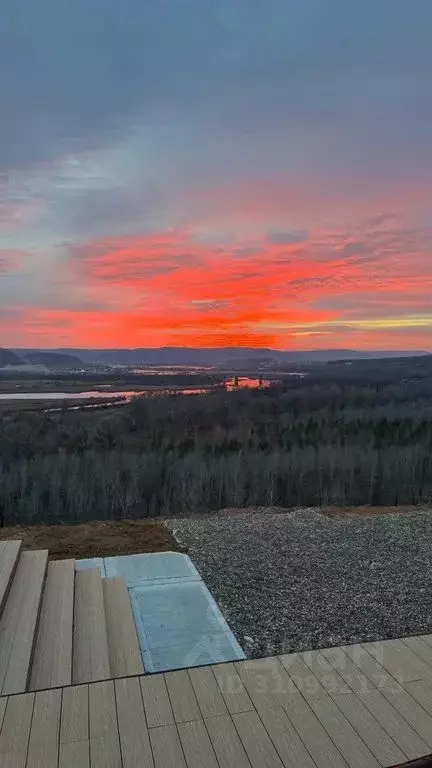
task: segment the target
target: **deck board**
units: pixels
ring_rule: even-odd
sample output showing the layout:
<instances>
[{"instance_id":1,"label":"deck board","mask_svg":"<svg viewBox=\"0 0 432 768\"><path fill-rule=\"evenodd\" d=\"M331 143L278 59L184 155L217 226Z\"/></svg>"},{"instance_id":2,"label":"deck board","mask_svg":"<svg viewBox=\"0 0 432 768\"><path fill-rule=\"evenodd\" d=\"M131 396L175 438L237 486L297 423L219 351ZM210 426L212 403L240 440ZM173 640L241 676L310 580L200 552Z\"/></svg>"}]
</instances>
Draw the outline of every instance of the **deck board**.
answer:
<instances>
[{"instance_id":1,"label":"deck board","mask_svg":"<svg viewBox=\"0 0 432 768\"><path fill-rule=\"evenodd\" d=\"M59 758L59 768L73 768L77 766L88 768L90 764L89 729L89 692L88 685L82 685L68 687L63 690L60 731Z\"/></svg>"},{"instance_id":2,"label":"deck board","mask_svg":"<svg viewBox=\"0 0 432 768\"><path fill-rule=\"evenodd\" d=\"M385 668L394 679L400 683L409 682L422 679L432 673L432 669L430 668L406 646L396 640L388 640L380 642L363 644L363 648Z\"/></svg>"},{"instance_id":3,"label":"deck board","mask_svg":"<svg viewBox=\"0 0 432 768\"><path fill-rule=\"evenodd\" d=\"M298 690L308 697L322 694L325 690L320 681L311 669L306 663L301 653L293 653L291 654L283 655L279 658L281 663ZM338 690L337 682L332 688L334 693L346 693L347 689L346 685L342 679L343 686Z\"/></svg>"},{"instance_id":4,"label":"deck board","mask_svg":"<svg viewBox=\"0 0 432 768\"><path fill-rule=\"evenodd\" d=\"M343 678L335 668L330 663L326 657L319 651L309 651L301 654L301 657L321 685L331 694L344 694L349 693L351 689Z\"/></svg>"},{"instance_id":5,"label":"deck board","mask_svg":"<svg viewBox=\"0 0 432 768\"><path fill-rule=\"evenodd\" d=\"M337 705L345 717L360 736L381 765L388 766L397 765L404 762L405 758L404 754L389 735L376 720L370 712L355 694L349 694L338 696L336 700Z\"/></svg>"},{"instance_id":6,"label":"deck board","mask_svg":"<svg viewBox=\"0 0 432 768\"><path fill-rule=\"evenodd\" d=\"M6 603L0 621L0 695L19 693L26 690L30 672L30 666L35 640L35 633L40 609L48 555L46 550L31 552L23 552L20 556Z\"/></svg>"},{"instance_id":7,"label":"deck board","mask_svg":"<svg viewBox=\"0 0 432 768\"><path fill-rule=\"evenodd\" d=\"M201 667L189 670L189 675L200 710L203 718L207 718L227 714L227 708L215 678L211 667Z\"/></svg>"},{"instance_id":8,"label":"deck board","mask_svg":"<svg viewBox=\"0 0 432 768\"><path fill-rule=\"evenodd\" d=\"M48 568L38 628L34 655L31 672L30 690L37 690L70 685L72 680L72 644L73 622L74 587L75 572L74 567L74 560L50 561Z\"/></svg>"},{"instance_id":9,"label":"deck board","mask_svg":"<svg viewBox=\"0 0 432 768\"><path fill-rule=\"evenodd\" d=\"M118 724L123 768L153 768L154 764L149 739L139 678L133 678L116 679L115 688Z\"/></svg>"},{"instance_id":10,"label":"deck board","mask_svg":"<svg viewBox=\"0 0 432 768\"><path fill-rule=\"evenodd\" d=\"M196 721L185 722L178 725L178 731L184 754L188 768L219 768L217 760L204 722L200 720Z\"/></svg>"},{"instance_id":11,"label":"deck board","mask_svg":"<svg viewBox=\"0 0 432 768\"><path fill-rule=\"evenodd\" d=\"M381 691L387 700L412 727L432 750L432 718L425 710L401 685L392 687L388 686Z\"/></svg>"},{"instance_id":12,"label":"deck board","mask_svg":"<svg viewBox=\"0 0 432 768\"><path fill-rule=\"evenodd\" d=\"M145 711L147 722L149 728L165 726L174 724L174 718L164 676L163 674L154 675L141 677L140 682Z\"/></svg>"},{"instance_id":13,"label":"deck board","mask_svg":"<svg viewBox=\"0 0 432 768\"><path fill-rule=\"evenodd\" d=\"M219 664L212 667L215 678L223 697L229 712L232 714L253 710L253 706L250 698L233 663L229 663Z\"/></svg>"},{"instance_id":14,"label":"deck board","mask_svg":"<svg viewBox=\"0 0 432 768\"><path fill-rule=\"evenodd\" d=\"M389 735L406 756L406 758L411 760L428 754L430 751L429 747L387 700L381 691L376 690L374 691L360 692L358 695L363 704L367 707L373 716Z\"/></svg>"},{"instance_id":15,"label":"deck board","mask_svg":"<svg viewBox=\"0 0 432 768\"><path fill-rule=\"evenodd\" d=\"M291 697L298 693L294 684L277 658L250 661L237 663L237 667L263 724L266 729L284 764L288 768L294 768L300 764L303 768L314 768L315 764L292 722L283 708L283 704L288 704Z\"/></svg>"},{"instance_id":16,"label":"deck board","mask_svg":"<svg viewBox=\"0 0 432 768\"><path fill-rule=\"evenodd\" d=\"M337 705L326 692L321 695L312 697L309 702L312 710L346 761L350 768L379 768L380 764L353 727L345 717Z\"/></svg>"},{"instance_id":17,"label":"deck board","mask_svg":"<svg viewBox=\"0 0 432 768\"><path fill-rule=\"evenodd\" d=\"M195 720L199 720L201 716L199 707L188 673L186 669L177 671L165 673L165 679L170 699L175 721L177 723L185 722Z\"/></svg>"},{"instance_id":18,"label":"deck board","mask_svg":"<svg viewBox=\"0 0 432 768\"><path fill-rule=\"evenodd\" d=\"M82 742L78 742L60 743L59 752L59 768L86 768L90 768L90 764L89 741L84 741Z\"/></svg>"},{"instance_id":19,"label":"deck board","mask_svg":"<svg viewBox=\"0 0 432 768\"><path fill-rule=\"evenodd\" d=\"M34 703L34 693L28 694L21 694L9 697L7 703L0 735L0 766L10 766L14 768L25 768L27 759L28 748Z\"/></svg>"},{"instance_id":20,"label":"deck board","mask_svg":"<svg viewBox=\"0 0 432 768\"><path fill-rule=\"evenodd\" d=\"M150 737L154 760L155 768L187 768L183 751L177 729L175 725L168 725L151 729L150 733Z\"/></svg>"},{"instance_id":21,"label":"deck board","mask_svg":"<svg viewBox=\"0 0 432 768\"><path fill-rule=\"evenodd\" d=\"M206 720L206 726L219 764L219 768L251 768L251 765L230 715L221 715L223 716L213 717Z\"/></svg>"},{"instance_id":22,"label":"deck board","mask_svg":"<svg viewBox=\"0 0 432 768\"><path fill-rule=\"evenodd\" d=\"M30 735L28 753L28 764L35 768L57 768L58 762L59 734L62 691L58 689L36 692L35 697L33 716Z\"/></svg>"},{"instance_id":23,"label":"deck board","mask_svg":"<svg viewBox=\"0 0 432 768\"><path fill-rule=\"evenodd\" d=\"M233 720L247 755L253 768L283 768L283 764L269 736L256 712L246 712L233 715Z\"/></svg>"},{"instance_id":24,"label":"deck board","mask_svg":"<svg viewBox=\"0 0 432 768\"><path fill-rule=\"evenodd\" d=\"M9 541L0 541L0 616L1 616L12 582L12 578L16 569L22 545L22 541L18 540L13 540Z\"/></svg>"},{"instance_id":25,"label":"deck board","mask_svg":"<svg viewBox=\"0 0 432 768\"><path fill-rule=\"evenodd\" d=\"M376 688L380 688L386 685L393 684L393 679L381 664L367 651L365 647L360 644L353 644L355 645L341 646L342 649L353 663L366 677Z\"/></svg>"},{"instance_id":26,"label":"deck board","mask_svg":"<svg viewBox=\"0 0 432 768\"><path fill-rule=\"evenodd\" d=\"M0 699L0 732L1 734L1 730L5 713L7 703L8 699L7 697L4 697Z\"/></svg>"},{"instance_id":27,"label":"deck board","mask_svg":"<svg viewBox=\"0 0 432 768\"><path fill-rule=\"evenodd\" d=\"M296 660L296 664L288 668L289 673L301 673L299 680L302 684L303 694L314 714L334 743L350 768L379 768L379 763L335 702L342 695L347 695L350 690L340 676L335 677L331 674L327 675L329 666L325 657L318 654L302 654ZM309 676L302 663L306 658L308 661ZM319 679L314 674L316 669ZM305 678L308 684L304 686Z\"/></svg>"},{"instance_id":28,"label":"deck board","mask_svg":"<svg viewBox=\"0 0 432 768\"><path fill-rule=\"evenodd\" d=\"M110 678L110 669L102 581L99 569L76 570L75 579L74 621L73 646L73 683L93 682Z\"/></svg>"},{"instance_id":29,"label":"deck board","mask_svg":"<svg viewBox=\"0 0 432 768\"><path fill-rule=\"evenodd\" d=\"M88 701L89 697L88 685L66 687L63 693L60 740L61 743L79 742L89 740L89 718L88 713L89 705Z\"/></svg>"},{"instance_id":30,"label":"deck board","mask_svg":"<svg viewBox=\"0 0 432 768\"><path fill-rule=\"evenodd\" d=\"M432 645L432 634L425 634L419 636L420 639L429 644ZM405 637L404 639L406 639Z\"/></svg>"},{"instance_id":31,"label":"deck board","mask_svg":"<svg viewBox=\"0 0 432 768\"><path fill-rule=\"evenodd\" d=\"M315 768L315 764L312 759L308 751L286 713L281 707L269 705L268 701L258 699L256 703L257 712L273 743L286 768L298 768L299 765L303 768Z\"/></svg>"},{"instance_id":32,"label":"deck board","mask_svg":"<svg viewBox=\"0 0 432 768\"><path fill-rule=\"evenodd\" d=\"M102 579L104 597L105 613L111 675L113 678L126 676L143 674L144 670L136 629L127 588L125 581L119 577L111 577Z\"/></svg>"},{"instance_id":33,"label":"deck board","mask_svg":"<svg viewBox=\"0 0 432 768\"><path fill-rule=\"evenodd\" d=\"M122 768L122 764L115 699L114 682L111 680L95 683L89 686L89 724L90 746L90 763L93 768Z\"/></svg>"},{"instance_id":34,"label":"deck board","mask_svg":"<svg viewBox=\"0 0 432 768\"><path fill-rule=\"evenodd\" d=\"M323 649L321 653L332 667L338 672L348 686L351 691L369 690L374 687L373 683L367 677L353 662L349 656L342 648L337 647L335 648Z\"/></svg>"},{"instance_id":35,"label":"deck board","mask_svg":"<svg viewBox=\"0 0 432 768\"><path fill-rule=\"evenodd\" d=\"M432 646L422 637L407 637L402 640L403 644L408 647L411 651L426 663L430 666L432 665Z\"/></svg>"},{"instance_id":36,"label":"deck board","mask_svg":"<svg viewBox=\"0 0 432 768\"><path fill-rule=\"evenodd\" d=\"M299 677L297 682L300 687L284 699L283 706L287 714L315 762L319 766L328 766L332 768L346 768L347 764L341 753L327 732L320 720L313 711L309 703L301 691L303 681L303 677ZM314 698L320 694L324 694L324 690L315 678L315 682L309 682L307 689L310 698ZM301 658L297 658L297 671L302 670L304 662ZM284 655L280 660L281 664L286 665L286 659ZM291 677L291 667L287 673ZM294 682L296 678L291 678Z\"/></svg>"},{"instance_id":37,"label":"deck board","mask_svg":"<svg viewBox=\"0 0 432 768\"><path fill-rule=\"evenodd\" d=\"M257 701L261 701L266 700L271 706L278 705L282 705L287 697L298 690L277 657L270 657L268 658L250 660L236 663L236 667L243 682L252 700L256 706Z\"/></svg>"},{"instance_id":38,"label":"deck board","mask_svg":"<svg viewBox=\"0 0 432 768\"><path fill-rule=\"evenodd\" d=\"M415 681L410 683L405 684L404 688L423 708L428 714L432 716L432 688L431 684L423 681Z\"/></svg>"},{"instance_id":39,"label":"deck board","mask_svg":"<svg viewBox=\"0 0 432 768\"><path fill-rule=\"evenodd\" d=\"M237 665L248 692L259 712L266 706L270 709L281 706L308 752L318 766L328 766L332 768L346 768L347 764L322 725L299 690L281 662L286 660L284 656L279 659L265 659L255 662L241 662ZM307 668L309 678L312 674L299 656L296 661L301 669Z\"/></svg>"}]
</instances>

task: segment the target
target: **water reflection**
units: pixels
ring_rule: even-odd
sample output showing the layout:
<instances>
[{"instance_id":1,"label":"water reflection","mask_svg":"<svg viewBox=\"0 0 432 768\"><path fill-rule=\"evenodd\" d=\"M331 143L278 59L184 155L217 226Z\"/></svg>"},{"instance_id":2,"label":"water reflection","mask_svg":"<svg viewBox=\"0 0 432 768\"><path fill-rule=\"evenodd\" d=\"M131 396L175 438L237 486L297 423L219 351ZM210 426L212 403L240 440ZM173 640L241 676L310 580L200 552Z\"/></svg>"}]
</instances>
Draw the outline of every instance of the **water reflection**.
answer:
<instances>
[{"instance_id":1,"label":"water reflection","mask_svg":"<svg viewBox=\"0 0 432 768\"><path fill-rule=\"evenodd\" d=\"M243 377L239 376L235 376L225 381L225 389L228 391L232 391L236 389L245 389L266 388L270 386L270 381L262 379L262 377L258 378Z\"/></svg>"},{"instance_id":2,"label":"water reflection","mask_svg":"<svg viewBox=\"0 0 432 768\"><path fill-rule=\"evenodd\" d=\"M129 403L134 397L157 394L202 394L208 392L210 388L177 388L150 388L141 390L123 391L94 391L72 392L67 393L63 392L36 392L26 393L22 392L16 393L0 393L0 400L9 401L45 401L49 400L62 401L90 400L92 399L112 401L122 400Z\"/></svg>"},{"instance_id":3,"label":"water reflection","mask_svg":"<svg viewBox=\"0 0 432 768\"><path fill-rule=\"evenodd\" d=\"M22 401L69 400L104 399L108 399L112 400L121 398L129 400L135 395L142 394L136 391L111 392L95 391L73 392L66 393L64 392L46 392L40 391L27 393L23 392L5 393L0 393L0 400L15 401Z\"/></svg>"},{"instance_id":4,"label":"water reflection","mask_svg":"<svg viewBox=\"0 0 432 768\"><path fill-rule=\"evenodd\" d=\"M109 385L100 385L98 389L76 392L41 391L4 393L0 393L0 401L9 402L33 402L45 403L49 401L61 402L63 405L45 409L46 412L57 412L65 409L70 410L97 408L104 408L130 402L137 397L150 397L182 394L187 395L195 395L206 394L222 387L229 392L244 389L268 388L272 381L261 378L253 378L245 376L236 376L226 379L222 384L212 384L202 387L163 387L153 386L136 390L112 391L105 391L101 388Z\"/></svg>"}]
</instances>

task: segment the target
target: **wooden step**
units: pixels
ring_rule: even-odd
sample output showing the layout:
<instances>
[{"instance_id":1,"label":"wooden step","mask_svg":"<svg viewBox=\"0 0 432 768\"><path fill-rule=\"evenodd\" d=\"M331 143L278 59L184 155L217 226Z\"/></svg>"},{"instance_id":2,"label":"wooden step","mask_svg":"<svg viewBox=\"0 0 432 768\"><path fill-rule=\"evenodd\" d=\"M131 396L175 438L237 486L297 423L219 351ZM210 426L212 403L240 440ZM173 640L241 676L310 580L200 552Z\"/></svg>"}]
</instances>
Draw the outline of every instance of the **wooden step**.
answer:
<instances>
[{"instance_id":1,"label":"wooden step","mask_svg":"<svg viewBox=\"0 0 432 768\"><path fill-rule=\"evenodd\" d=\"M72 644L73 622L75 567L74 559L59 561L51 561L48 565L47 575L39 622L30 680L30 690L37 690L70 685L72 680Z\"/></svg>"},{"instance_id":2,"label":"wooden step","mask_svg":"<svg viewBox=\"0 0 432 768\"><path fill-rule=\"evenodd\" d=\"M144 674L144 669L139 646L136 629L127 588L125 581L120 577L103 578L103 587L111 675L113 678L134 675Z\"/></svg>"},{"instance_id":3,"label":"wooden step","mask_svg":"<svg viewBox=\"0 0 432 768\"><path fill-rule=\"evenodd\" d=\"M27 687L38 619L40 610L48 557L48 550L22 552L20 556L0 623L0 695L5 695L24 692Z\"/></svg>"},{"instance_id":4,"label":"wooden step","mask_svg":"<svg viewBox=\"0 0 432 768\"><path fill-rule=\"evenodd\" d=\"M102 579L99 569L85 569L76 571L75 578L74 621L73 644L73 683L80 683L97 681L111 678L109 658Z\"/></svg>"},{"instance_id":5,"label":"wooden step","mask_svg":"<svg viewBox=\"0 0 432 768\"><path fill-rule=\"evenodd\" d=\"M22 544L22 541L16 540L12 540L10 541L0 541L0 616L1 616L9 591L12 582L12 578L16 569Z\"/></svg>"}]
</instances>

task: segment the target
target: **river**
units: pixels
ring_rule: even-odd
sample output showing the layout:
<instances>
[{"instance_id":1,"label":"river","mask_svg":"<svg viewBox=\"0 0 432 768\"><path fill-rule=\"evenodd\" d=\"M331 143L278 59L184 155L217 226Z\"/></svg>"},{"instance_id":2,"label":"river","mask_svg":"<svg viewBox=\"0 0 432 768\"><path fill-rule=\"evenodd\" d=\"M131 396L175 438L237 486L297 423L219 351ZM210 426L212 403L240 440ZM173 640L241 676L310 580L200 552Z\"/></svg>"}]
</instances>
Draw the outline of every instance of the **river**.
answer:
<instances>
[{"instance_id":1,"label":"river","mask_svg":"<svg viewBox=\"0 0 432 768\"><path fill-rule=\"evenodd\" d=\"M150 395L185 394L192 395L205 394L215 389L218 385L210 385L206 387L150 387L137 390L131 390L115 391L104 389L76 392L42 391L20 392L0 392L0 401L15 402L19 401L24 402L38 402L54 401L68 402L78 401L79 405L68 407L71 409L83 407L106 407L119 401L129 402L135 397ZM226 378L224 384L226 391L234 391L238 389L267 388L274 382L267 379L261 379L244 376ZM98 400L98 403L93 403L86 406L81 402L86 400ZM302 373L289 374L303 377ZM60 408L54 408L48 410L60 410Z\"/></svg>"}]
</instances>

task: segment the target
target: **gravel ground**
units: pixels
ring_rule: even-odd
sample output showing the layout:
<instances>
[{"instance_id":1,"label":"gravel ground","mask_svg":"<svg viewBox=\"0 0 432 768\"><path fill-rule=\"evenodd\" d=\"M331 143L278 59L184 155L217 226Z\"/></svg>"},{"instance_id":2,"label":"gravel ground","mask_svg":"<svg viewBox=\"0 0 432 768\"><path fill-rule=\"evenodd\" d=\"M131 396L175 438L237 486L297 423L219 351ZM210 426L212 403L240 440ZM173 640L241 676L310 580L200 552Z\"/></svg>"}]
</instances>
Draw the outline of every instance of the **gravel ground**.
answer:
<instances>
[{"instance_id":1,"label":"gravel ground","mask_svg":"<svg viewBox=\"0 0 432 768\"><path fill-rule=\"evenodd\" d=\"M172 520L166 523L196 565L240 643L249 656L254 657L289 651L332 646L361 641L376 640L432 632L432 511L416 511L376 516L328 517L310 508L282 513L241 513L196 519Z\"/></svg>"}]
</instances>

